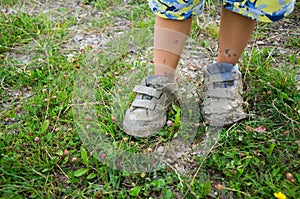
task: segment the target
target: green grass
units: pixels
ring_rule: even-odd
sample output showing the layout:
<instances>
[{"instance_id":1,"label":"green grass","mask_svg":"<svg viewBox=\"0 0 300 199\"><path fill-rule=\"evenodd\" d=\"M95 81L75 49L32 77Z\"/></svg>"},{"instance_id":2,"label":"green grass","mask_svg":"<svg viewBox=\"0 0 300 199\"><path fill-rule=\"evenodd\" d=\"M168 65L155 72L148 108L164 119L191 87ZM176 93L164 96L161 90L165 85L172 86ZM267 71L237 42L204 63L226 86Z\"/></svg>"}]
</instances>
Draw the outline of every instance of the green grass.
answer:
<instances>
[{"instance_id":1,"label":"green grass","mask_svg":"<svg viewBox=\"0 0 300 199\"><path fill-rule=\"evenodd\" d=\"M1 53L8 50L16 45L27 43L38 35L45 27L46 26L42 23L45 22L43 20L39 20L39 18L35 17L28 16L27 14L19 13L16 15L11 15L13 14L6 15L1 13L1 29L0 36L1 34L0 47L0 53Z\"/></svg>"},{"instance_id":2,"label":"green grass","mask_svg":"<svg viewBox=\"0 0 300 199\"><path fill-rule=\"evenodd\" d=\"M29 15L25 13L11 14L0 14L0 154L0 198L166 198L274 198L273 193L281 191L289 198L297 198L300 194L300 144L299 107L300 96L296 86L295 77L300 68L298 30L294 28L295 34L290 38L286 38L283 48L291 48L290 54L278 54L275 46L254 47L241 58L240 68L244 76L244 99L248 105L246 109L252 115L247 119L228 128L223 129L216 147L205 157L190 156L191 165L187 168L189 175L183 175L173 166L168 166L157 171L146 173L133 173L116 170L98 159L106 157L91 150L94 146L83 143L85 138L82 129L88 124L105 134L105 139L114 146L130 152L146 152L175 137L181 124L178 118L182 117L182 110L175 105L170 108L168 119L175 124L171 127L164 127L156 137L144 139L139 139L124 134L117 124L121 121L125 108L135 95L117 94L119 89L128 90L131 86L122 81L123 74L131 74L133 70L144 68L152 59L151 50L146 48L152 45L151 34L154 22L154 16L148 8L146 1L133 1L129 4L121 4L117 1L86 1L105 14L98 19L86 19L90 23L84 30L97 30L111 34L116 18L126 18L132 31L125 31L119 39L107 44L108 50L94 52L91 48L80 49L65 48L64 44L71 40L73 33L71 27L78 24L74 18L68 17L50 20L46 14ZM90 110L75 104L73 95L82 96L90 94L80 87L78 80L85 86L92 86L97 96L91 101L97 103L94 107L95 112L75 112L82 110ZM207 40L198 42L206 46L214 42L216 33L214 28L206 30L194 23L192 36L195 40L199 31L206 31ZM252 40L268 37L264 34L270 27L259 23ZM195 142L201 142L206 128L201 123ZM93 76L85 76L79 80L80 75L89 70L98 72ZM138 46L136 58L127 52L133 46ZM28 63L20 60L17 55L26 55L30 58ZM12 2L18 6L18 1L3 1L1 5L10 6ZM286 179L286 172L293 173L294 182ZM255 129L262 126L267 129L261 133ZM222 184L223 188L219 190L215 189L215 184ZM118 96L119 104L115 103L113 96ZM112 113L120 109L117 116ZM72 53L73 59L67 57ZM209 14L217 14L214 10ZM138 83L138 78L132 78ZM219 196L213 194L217 191Z\"/></svg>"}]
</instances>

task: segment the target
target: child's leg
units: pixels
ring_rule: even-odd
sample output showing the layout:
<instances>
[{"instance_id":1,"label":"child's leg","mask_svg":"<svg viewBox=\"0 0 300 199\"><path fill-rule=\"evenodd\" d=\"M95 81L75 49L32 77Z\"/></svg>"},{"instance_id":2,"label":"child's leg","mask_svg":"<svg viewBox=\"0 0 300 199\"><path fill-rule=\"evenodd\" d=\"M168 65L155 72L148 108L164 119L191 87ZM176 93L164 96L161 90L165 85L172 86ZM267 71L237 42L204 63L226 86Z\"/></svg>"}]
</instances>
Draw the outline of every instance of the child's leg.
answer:
<instances>
[{"instance_id":1,"label":"child's leg","mask_svg":"<svg viewBox=\"0 0 300 199\"><path fill-rule=\"evenodd\" d=\"M137 86L133 89L137 94L129 109L126 111L123 122L123 129L127 134L142 137L150 136L164 126L167 118L166 111L175 96L171 95L175 86L171 83L174 79L175 70L177 66L180 56L191 29L191 25L192 21L191 17L200 13L203 6L203 1L195 1L191 0L185 1L163 0L148 0L149 4L153 12L156 14L154 32L154 59L155 75L149 75Z\"/></svg>"},{"instance_id":2,"label":"child's leg","mask_svg":"<svg viewBox=\"0 0 300 199\"><path fill-rule=\"evenodd\" d=\"M184 44L191 30L192 18L185 20L178 20L166 19L156 16L155 22L154 39L154 59L155 75L172 77L179 61L181 52L184 46ZM175 42L179 40L181 42ZM175 45L175 48L171 47Z\"/></svg>"},{"instance_id":3,"label":"child's leg","mask_svg":"<svg viewBox=\"0 0 300 199\"><path fill-rule=\"evenodd\" d=\"M217 62L225 62L230 63L234 65L236 64L249 40L254 28L256 24L256 21L239 14L229 11L224 8L222 10L220 32L220 39L218 53ZM170 38L170 32L166 32L165 34L159 34L162 33L155 30L162 29L174 30L174 35L177 31L187 36L190 33L192 21L192 17L186 20L174 20L166 19L156 16L155 24L154 39L154 59L155 73L156 75L165 76L172 75L176 68L180 57L180 53L176 53L168 51L168 47L174 43ZM168 45L165 46L165 49L157 48L158 44L157 40L165 40ZM183 45L179 48L183 49ZM184 42L180 43L184 45ZM184 38L179 38L182 40Z\"/></svg>"},{"instance_id":4,"label":"child's leg","mask_svg":"<svg viewBox=\"0 0 300 199\"><path fill-rule=\"evenodd\" d=\"M283 1L273 0L267 0L245 1L227 0L223 0L223 4L224 6L222 10L221 20L220 35L220 41L218 53L217 62L226 62L235 65L242 53L249 39L257 21L266 22L274 22L279 20L290 14L294 8L295 0L287 0Z\"/></svg>"},{"instance_id":5,"label":"child's leg","mask_svg":"<svg viewBox=\"0 0 300 199\"><path fill-rule=\"evenodd\" d=\"M235 65L240 57L250 38L254 28L256 24L256 21L239 14L230 11L222 7L221 21L220 28L220 37L218 53L217 61L218 63L223 62L229 63Z\"/></svg>"},{"instance_id":6,"label":"child's leg","mask_svg":"<svg viewBox=\"0 0 300 199\"><path fill-rule=\"evenodd\" d=\"M221 126L233 123L247 117L243 110L243 99L241 95L242 90L241 75L239 71L233 67L237 62L250 38L250 37L257 22L244 16L227 10L223 8L221 16L219 49L218 50L217 63L209 65L204 68L204 77L206 88L206 96L203 103L204 118L211 126ZM217 80L216 76L221 78Z\"/></svg>"}]
</instances>

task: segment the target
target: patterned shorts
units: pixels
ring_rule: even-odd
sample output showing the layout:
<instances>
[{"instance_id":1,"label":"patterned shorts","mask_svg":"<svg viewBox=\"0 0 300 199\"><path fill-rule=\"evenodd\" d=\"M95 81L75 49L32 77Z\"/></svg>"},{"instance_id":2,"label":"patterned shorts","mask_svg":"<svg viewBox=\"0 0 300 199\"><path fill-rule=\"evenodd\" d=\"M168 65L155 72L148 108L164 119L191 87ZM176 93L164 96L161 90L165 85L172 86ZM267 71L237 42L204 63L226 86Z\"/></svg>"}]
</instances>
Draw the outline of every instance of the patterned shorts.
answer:
<instances>
[{"instance_id":1,"label":"patterned shorts","mask_svg":"<svg viewBox=\"0 0 300 199\"><path fill-rule=\"evenodd\" d=\"M283 18L292 12L294 8L295 0L223 0L223 6L230 11L238 13L242 15L250 18L254 20L265 22L272 22L277 21ZM153 12L157 15L163 18L179 20L184 20L197 15L201 13L203 9L204 0L149 0L149 4Z\"/></svg>"}]
</instances>

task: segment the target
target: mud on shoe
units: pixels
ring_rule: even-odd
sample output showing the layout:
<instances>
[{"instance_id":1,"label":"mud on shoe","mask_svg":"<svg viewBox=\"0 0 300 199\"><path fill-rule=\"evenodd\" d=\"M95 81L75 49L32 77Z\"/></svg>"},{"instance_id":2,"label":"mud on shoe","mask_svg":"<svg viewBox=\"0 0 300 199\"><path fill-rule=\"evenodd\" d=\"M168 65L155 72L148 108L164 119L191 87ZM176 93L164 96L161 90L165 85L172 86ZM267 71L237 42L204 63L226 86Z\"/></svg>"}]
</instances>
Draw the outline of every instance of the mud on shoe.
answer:
<instances>
[{"instance_id":1,"label":"mud on shoe","mask_svg":"<svg viewBox=\"0 0 300 199\"><path fill-rule=\"evenodd\" d=\"M207 66L203 69L205 89L205 98L203 102L203 115L206 122L213 126L222 126L231 124L236 122L248 116L243 110L242 85L242 76L238 68L228 63L215 63Z\"/></svg>"},{"instance_id":2,"label":"mud on shoe","mask_svg":"<svg viewBox=\"0 0 300 199\"><path fill-rule=\"evenodd\" d=\"M130 108L126 111L123 122L123 128L126 133L133 136L146 137L154 134L165 125L167 116L166 112L171 102L175 99L174 94L175 89L174 83L169 83L167 77L163 77L154 75L150 75L145 78L140 85L134 86L133 92L136 92L137 94Z\"/></svg>"}]
</instances>

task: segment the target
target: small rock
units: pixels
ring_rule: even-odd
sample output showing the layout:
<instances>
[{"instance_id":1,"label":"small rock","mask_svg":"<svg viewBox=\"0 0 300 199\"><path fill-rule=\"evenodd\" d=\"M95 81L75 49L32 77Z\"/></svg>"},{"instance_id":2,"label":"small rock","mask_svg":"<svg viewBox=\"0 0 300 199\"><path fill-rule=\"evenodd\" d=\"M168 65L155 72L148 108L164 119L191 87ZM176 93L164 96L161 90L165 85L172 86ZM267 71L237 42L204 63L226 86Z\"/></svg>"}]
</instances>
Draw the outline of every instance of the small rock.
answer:
<instances>
[{"instance_id":1,"label":"small rock","mask_svg":"<svg viewBox=\"0 0 300 199\"><path fill-rule=\"evenodd\" d=\"M85 18L89 15L86 13L82 13L84 14L80 14L79 17L80 18Z\"/></svg>"},{"instance_id":2,"label":"small rock","mask_svg":"<svg viewBox=\"0 0 300 199\"><path fill-rule=\"evenodd\" d=\"M164 147L160 146L159 146L156 151L159 153L163 153L164 151Z\"/></svg>"},{"instance_id":3,"label":"small rock","mask_svg":"<svg viewBox=\"0 0 300 199\"><path fill-rule=\"evenodd\" d=\"M286 174L286 179L289 180L293 179L294 177L292 173L288 172Z\"/></svg>"},{"instance_id":4,"label":"small rock","mask_svg":"<svg viewBox=\"0 0 300 199\"><path fill-rule=\"evenodd\" d=\"M264 45L266 43L262 41L256 41L256 44L260 45Z\"/></svg>"},{"instance_id":5,"label":"small rock","mask_svg":"<svg viewBox=\"0 0 300 199\"><path fill-rule=\"evenodd\" d=\"M153 151L153 149L151 148L147 148L147 152L150 153L154 152Z\"/></svg>"},{"instance_id":6,"label":"small rock","mask_svg":"<svg viewBox=\"0 0 300 199\"><path fill-rule=\"evenodd\" d=\"M280 50L278 51L282 54L286 54L288 52L285 50Z\"/></svg>"},{"instance_id":7,"label":"small rock","mask_svg":"<svg viewBox=\"0 0 300 199\"><path fill-rule=\"evenodd\" d=\"M195 79L197 75L194 73L193 73L189 75L191 76L190 77L193 79Z\"/></svg>"},{"instance_id":8,"label":"small rock","mask_svg":"<svg viewBox=\"0 0 300 199\"><path fill-rule=\"evenodd\" d=\"M73 41L76 43L77 43L83 40L84 38L84 34L78 34L80 35L76 35L73 37Z\"/></svg>"},{"instance_id":9,"label":"small rock","mask_svg":"<svg viewBox=\"0 0 300 199\"><path fill-rule=\"evenodd\" d=\"M103 12L100 11L96 13L96 15L101 16L103 15Z\"/></svg>"},{"instance_id":10,"label":"small rock","mask_svg":"<svg viewBox=\"0 0 300 199\"><path fill-rule=\"evenodd\" d=\"M187 73L188 72L188 68L182 68L181 71Z\"/></svg>"}]
</instances>

